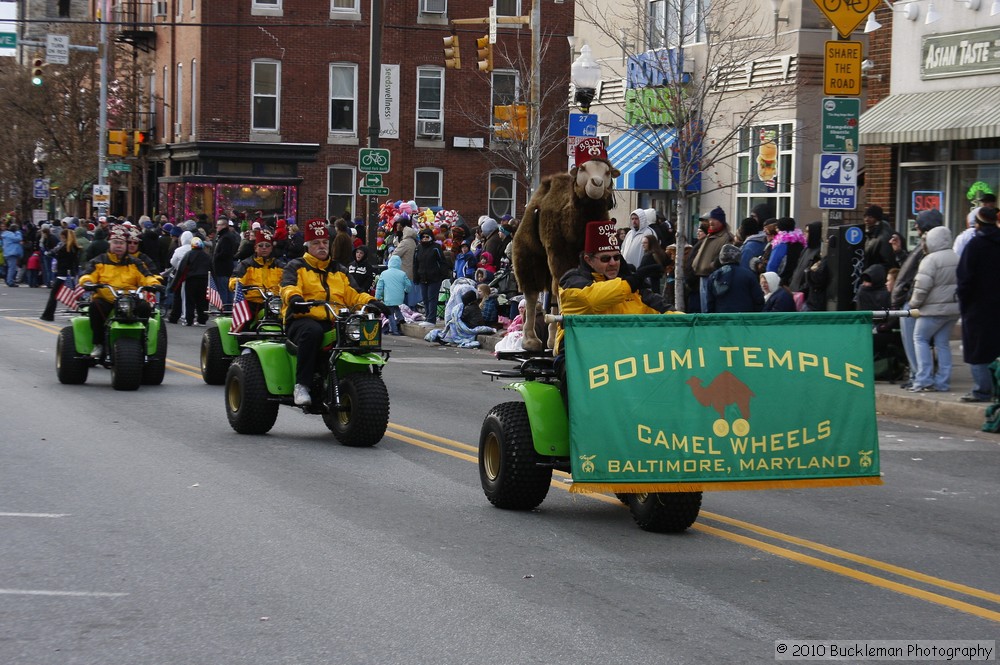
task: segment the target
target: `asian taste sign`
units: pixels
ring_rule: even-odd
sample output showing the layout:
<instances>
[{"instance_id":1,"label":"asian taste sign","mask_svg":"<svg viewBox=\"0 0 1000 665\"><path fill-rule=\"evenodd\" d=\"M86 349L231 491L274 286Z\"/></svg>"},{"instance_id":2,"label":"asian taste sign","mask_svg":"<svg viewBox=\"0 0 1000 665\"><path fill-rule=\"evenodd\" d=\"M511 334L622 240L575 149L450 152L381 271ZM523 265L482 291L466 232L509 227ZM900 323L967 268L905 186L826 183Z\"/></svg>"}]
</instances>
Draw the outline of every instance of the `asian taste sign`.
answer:
<instances>
[{"instance_id":1,"label":"asian taste sign","mask_svg":"<svg viewBox=\"0 0 1000 665\"><path fill-rule=\"evenodd\" d=\"M861 95L862 68L862 43L854 41L826 41L824 52L824 95Z\"/></svg>"}]
</instances>

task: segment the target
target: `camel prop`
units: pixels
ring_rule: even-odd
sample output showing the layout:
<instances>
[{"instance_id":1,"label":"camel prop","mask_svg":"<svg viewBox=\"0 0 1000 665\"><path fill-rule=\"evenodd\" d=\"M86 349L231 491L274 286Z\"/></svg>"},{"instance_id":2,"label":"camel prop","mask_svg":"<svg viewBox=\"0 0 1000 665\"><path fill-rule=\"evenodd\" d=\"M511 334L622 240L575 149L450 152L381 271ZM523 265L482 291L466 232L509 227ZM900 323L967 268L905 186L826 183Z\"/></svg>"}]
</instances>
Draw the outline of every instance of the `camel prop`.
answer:
<instances>
[{"instance_id":1,"label":"camel prop","mask_svg":"<svg viewBox=\"0 0 1000 665\"><path fill-rule=\"evenodd\" d=\"M567 271L576 267L584 244L586 224L590 221L609 219L609 210L614 206L613 181L621 173L610 164L602 140L591 137L580 142L575 148L575 166L569 171L544 178L527 204L525 213L513 238L512 258L515 277L525 297L526 310L522 346L527 351L543 351L543 344L535 332L536 304L541 293L548 290L553 296L553 310L557 311L558 280ZM552 347L556 336L550 331L548 346Z\"/></svg>"}]
</instances>

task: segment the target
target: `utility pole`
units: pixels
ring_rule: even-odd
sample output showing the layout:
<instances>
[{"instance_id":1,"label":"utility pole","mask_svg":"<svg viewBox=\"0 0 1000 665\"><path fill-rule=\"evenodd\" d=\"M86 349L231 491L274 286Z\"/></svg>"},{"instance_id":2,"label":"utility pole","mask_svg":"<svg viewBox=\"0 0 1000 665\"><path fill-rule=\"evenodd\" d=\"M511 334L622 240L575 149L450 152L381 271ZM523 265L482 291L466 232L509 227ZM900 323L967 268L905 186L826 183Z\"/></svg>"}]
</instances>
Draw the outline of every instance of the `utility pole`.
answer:
<instances>
[{"instance_id":1,"label":"utility pole","mask_svg":"<svg viewBox=\"0 0 1000 665\"><path fill-rule=\"evenodd\" d=\"M540 183L540 158L541 148L540 144L541 86L540 62L541 29L540 4L539 0L533 0L530 12L531 26L531 60L530 107L532 111L530 120L529 147L531 154L531 192L528 197L536 191Z\"/></svg>"},{"instance_id":2,"label":"utility pole","mask_svg":"<svg viewBox=\"0 0 1000 665\"><path fill-rule=\"evenodd\" d=\"M382 14L382 0L371 0L371 5L369 95L368 148L379 148L380 118L378 104L381 79L381 60L383 19ZM367 196L366 201L366 240L370 257L377 257L377 238L378 204L376 196Z\"/></svg>"},{"instance_id":3,"label":"utility pole","mask_svg":"<svg viewBox=\"0 0 1000 665\"><path fill-rule=\"evenodd\" d=\"M97 17L100 24L99 41L98 48L100 52L100 90L99 113L99 129L98 165L97 184L103 187L106 183L105 175L107 140L108 56L106 11L107 7L107 0L100 0ZM106 207L102 206L101 210L106 211Z\"/></svg>"}]
</instances>

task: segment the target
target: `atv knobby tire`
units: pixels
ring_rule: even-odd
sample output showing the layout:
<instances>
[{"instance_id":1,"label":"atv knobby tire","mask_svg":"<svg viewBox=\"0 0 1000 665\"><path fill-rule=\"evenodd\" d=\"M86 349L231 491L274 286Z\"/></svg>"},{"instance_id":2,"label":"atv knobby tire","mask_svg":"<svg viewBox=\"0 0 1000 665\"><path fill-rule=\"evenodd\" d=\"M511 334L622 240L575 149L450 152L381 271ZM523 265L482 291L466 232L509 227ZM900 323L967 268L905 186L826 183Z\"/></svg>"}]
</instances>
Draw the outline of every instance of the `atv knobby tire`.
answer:
<instances>
[{"instance_id":1,"label":"atv knobby tire","mask_svg":"<svg viewBox=\"0 0 1000 665\"><path fill-rule=\"evenodd\" d=\"M56 360L57 377L60 383L72 385L85 383L88 376L89 364L87 359L78 357L75 346L75 334L71 325L60 330L57 341Z\"/></svg>"},{"instance_id":2,"label":"atv knobby tire","mask_svg":"<svg viewBox=\"0 0 1000 665\"><path fill-rule=\"evenodd\" d=\"M487 415L482 426L479 447L479 469L482 487L488 500L498 508L516 510L530 510L541 504L549 490L553 468L538 465L539 457L534 448L526 406L523 402L508 402L497 405Z\"/></svg>"},{"instance_id":3,"label":"atv knobby tire","mask_svg":"<svg viewBox=\"0 0 1000 665\"><path fill-rule=\"evenodd\" d=\"M629 508L635 522L643 530L660 533L679 533L684 531L694 523L699 513L702 499L702 492L666 492L664 493L646 493L629 495Z\"/></svg>"},{"instance_id":4,"label":"atv knobby tire","mask_svg":"<svg viewBox=\"0 0 1000 665\"><path fill-rule=\"evenodd\" d=\"M155 353L147 357L142 374L142 385L159 385L163 382L166 368L167 346L167 335L165 326L161 324L157 336L157 349Z\"/></svg>"},{"instance_id":5,"label":"atv knobby tire","mask_svg":"<svg viewBox=\"0 0 1000 665\"><path fill-rule=\"evenodd\" d=\"M125 337L115 341L112 355L113 361L110 368L111 372L111 382L113 389L121 391L130 391L137 390L142 383L145 354L140 339Z\"/></svg>"},{"instance_id":6,"label":"atv knobby tire","mask_svg":"<svg viewBox=\"0 0 1000 665\"><path fill-rule=\"evenodd\" d=\"M232 361L231 357L225 355L223 350L220 329L214 326L206 329L202 337L200 359L202 378L208 385L221 385L225 383L228 369Z\"/></svg>"},{"instance_id":7,"label":"atv knobby tire","mask_svg":"<svg viewBox=\"0 0 1000 665\"><path fill-rule=\"evenodd\" d=\"M339 382L339 395L343 410L333 410L323 415L324 422L341 444L353 447L370 447L378 443L384 437L389 417L389 398L387 389L380 375L365 373L354 373L346 376Z\"/></svg>"},{"instance_id":8,"label":"atv knobby tire","mask_svg":"<svg viewBox=\"0 0 1000 665\"><path fill-rule=\"evenodd\" d=\"M225 402L226 414L230 425L237 432L243 434L265 434L272 428L277 418L279 403L269 399L265 378L258 357L251 352L238 357L231 364L225 377Z\"/></svg>"}]
</instances>

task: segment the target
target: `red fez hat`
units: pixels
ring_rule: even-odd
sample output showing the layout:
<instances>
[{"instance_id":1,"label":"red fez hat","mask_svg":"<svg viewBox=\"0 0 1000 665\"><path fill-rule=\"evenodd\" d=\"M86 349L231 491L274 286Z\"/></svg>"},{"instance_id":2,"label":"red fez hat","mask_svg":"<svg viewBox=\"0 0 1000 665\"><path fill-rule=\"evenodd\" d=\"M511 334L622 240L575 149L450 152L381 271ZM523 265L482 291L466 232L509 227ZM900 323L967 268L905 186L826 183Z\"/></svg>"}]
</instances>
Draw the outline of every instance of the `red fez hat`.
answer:
<instances>
[{"instance_id":1,"label":"red fez hat","mask_svg":"<svg viewBox=\"0 0 1000 665\"><path fill-rule=\"evenodd\" d=\"M602 221L592 221L587 223L586 227L584 251L588 254L595 254L600 252L619 251L619 244L614 222L606 220Z\"/></svg>"},{"instance_id":2,"label":"red fez hat","mask_svg":"<svg viewBox=\"0 0 1000 665\"><path fill-rule=\"evenodd\" d=\"M574 153L575 157L574 164L579 166L588 161L597 160L608 161L607 153L603 141L599 138L585 138L576 145Z\"/></svg>"},{"instance_id":3,"label":"red fez hat","mask_svg":"<svg viewBox=\"0 0 1000 665\"><path fill-rule=\"evenodd\" d=\"M267 229L262 229L258 228L255 232L255 244L265 242L269 243L273 242L273 237L271 231Z\"/></svg>"},{"instance_id":4,"label":"red fez hat","mask_svg":"<svg viewBox=\"0 0 1000 665\"><path fill-rule=\"evenodd\" d=\"M316 239L329 239L329 233L325 219L312 219L307 222L304 234L305 243Z\"/></svg>"}]
</instances>

